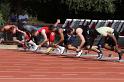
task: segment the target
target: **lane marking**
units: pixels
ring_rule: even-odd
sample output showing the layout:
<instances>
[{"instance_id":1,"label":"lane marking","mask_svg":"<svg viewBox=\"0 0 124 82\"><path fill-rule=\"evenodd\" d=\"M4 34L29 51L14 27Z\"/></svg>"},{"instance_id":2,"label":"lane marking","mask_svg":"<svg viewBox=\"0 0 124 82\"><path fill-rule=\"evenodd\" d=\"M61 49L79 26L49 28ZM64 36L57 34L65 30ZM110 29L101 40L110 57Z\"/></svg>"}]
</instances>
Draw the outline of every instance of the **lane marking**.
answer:
<instances>
[{"instance_id":1,"label":"lane marking","mask_svg":"<svg viewBox=\"0 0 124 82\"><path fill-rule=\"evenodd\" d=\"M36 80L34 79L45 80L49 80L47 79L52 80L73 80L71 79L76 80L124 80L124 78L108 78L110 77L106 78L97 78L93 77L95 78L0 78L2 81L2 79L5 80L3 79L14 80L25 80L23 79L28 80L34 80L32 79Z\"/></svg>"}]
</instances>

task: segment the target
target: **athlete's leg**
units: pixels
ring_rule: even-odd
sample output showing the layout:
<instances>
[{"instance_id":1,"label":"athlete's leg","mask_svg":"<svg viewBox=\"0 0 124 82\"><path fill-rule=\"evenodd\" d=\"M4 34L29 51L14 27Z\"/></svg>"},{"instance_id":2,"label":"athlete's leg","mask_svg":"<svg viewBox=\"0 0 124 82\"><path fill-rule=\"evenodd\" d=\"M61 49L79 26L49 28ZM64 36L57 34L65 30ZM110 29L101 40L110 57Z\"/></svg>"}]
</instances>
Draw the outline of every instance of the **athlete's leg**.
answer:
<instances>
[{"instance_id":1,"label":"athlete's leg","mask_svg":"<svg viewBox=\"0 0 124 82\"><path fill-rule=\"evenodd\" d=\"M67 47L67 49L77 51L77 48L73 46L70 44L68 44Z\"/></svg>"}]
</instances>

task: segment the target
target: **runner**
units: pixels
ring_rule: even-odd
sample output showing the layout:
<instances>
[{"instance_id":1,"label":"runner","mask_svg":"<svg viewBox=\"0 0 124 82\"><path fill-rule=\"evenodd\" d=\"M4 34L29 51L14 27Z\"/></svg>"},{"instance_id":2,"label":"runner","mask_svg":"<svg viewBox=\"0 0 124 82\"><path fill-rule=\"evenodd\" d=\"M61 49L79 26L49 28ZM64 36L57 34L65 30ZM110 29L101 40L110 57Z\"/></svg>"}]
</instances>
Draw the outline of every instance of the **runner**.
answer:
<instances>
[{"instance_id":1,"label":"runner","mask_svg":"<svg viewBox=\"0 0 124 82\"><path fill-rule=\"evenodd\" d=\"M98 46L93 46L94 40L94 36L91 35L93 35L92 31L89 30L87 26L82 26L84 27L80 26L78 28L74 29L75 28L70 28L69 31L71 32L67 32L72 34L72 35L70 39L70 42L73 44L77 44L75 38L74 37L74 33L76 37L77 35L81 41L81 42L80 46L82 47L72 46L73 45L68 45L68 48L71 49L78 51L78 55L76 55L76 57L80 57L82 55L82 51L81 48L85 48L89 50L89 49L92 50L96 51L98 53L98 57L96 58L100 59L102 54L102 52L99 48ZM79 53L79 48L81 50Z\"/></svg>"},{"instance_id":2,"label":"runner","mask_svg":"<svg viewBox=\"0 0 124 82\"><path fill-rule=\"evenodd\" d=\"M106 37L112 40L111 44L109 41L109 45L112 45L114 47L114 51L118 53L119 59L120 61L122 58L122 56L123 52L119 50L118 45L118 41L117 43L119 34L117 31L110 27L101 27L96 29L95 28L94 33L97 35L103 35L101 36ZM104 40L104 39L103 38L103 40Z\"/></svg>"},{"instance_id":3,"label":"runner","mask_svg":"<svg viewBox=\"0 0 124 82\"><path fill-rule=\"evenodd\" d=\"M64 41L64 31L61 27L57 27L56 31L55 32L56 35L59 35L55 37L58 37L59 38L57 42L56 40L56 43L54 43L55 48L56 47L60 54L63 54L65 50L64 43L63 45Z\"/></svg>"},{"instance_id":4,"label":"runner","mask_svg":"<svg viewBox=\"0 0 124 82\"><path fill-rule=\"evenodd\" d=\"M71 28L67 27L69 28L65 30L67 30L67 34L65 34L65 46L67 44L68 49L72 49L76 51L77 52L78 52L77 58L78 57L82 54L82 50L80 49L84 46L85 42L85 39L82 33L84 32L82 28L79 27L75 29L73 28ZM80 42L79 47L77 44L76 47L72 45L72 43L73 41L75 45L76 44L75 39L73 36L75 36L79 37ZM70 37L69 38L69 36L70 36Z\"/></svg>"},{"instance_id":5,"label":"runner","mask_svg":"<svg viewBox=\"0 0 124 82\"><path fill-rule=\"evenodd\" d=\"M76 41L77 43L76 39L76 35L73 34L73 29L66 29L64 32L64 44L67 49L71 50L78 51L77 45Z\"/></svg>"},{"instance_id":6,"label":"runner","mask_svg":"<svg viewBox=\"0 0 124 82\"><path fill-rule=\"evenodd\" d=\"M98 53L97 59L101 59L103 55L101 48L101 44L100 46L99 43L96 45L94 45L94 40L97 36L96 34L95 36L94 29L89 28L89 25L85 25L87 26L82 26L83 31L84 30L83 34L85 38L86 41L83 47L87 49L88 49L88 53L90 49L91 51L92 50Z\"/></svg>"},{"instance_id":7,"label":"runner","mask_svg":"<svg viewBox=\"0 0 124 82\"><path fill-rule=\"evenodd\" d=\"M56 40L56 42L54 40L52 45L52 47L50 47L47 49L47 53L50 53L50 51L52 51L53 50L53 48L56 48L59 51L60 54L63 54L65 50L65 47L63 47L63 41L64 41L64 30L61 27L58 26L59 23L60 23L60 19L57 19L57 22L54 24L54 26L56 29L54 30L54 33L52 32L53 36L50 37L51 38L53 37L56 38L56 39L59 38L58 40ZM54 33L55 33L55 34Z\"/></svg>"},{"instance_id":8,"label":"runner","mask_svg":"<svg viewBox=\"0 0 124 82\"><path fill-rule=\"evenodd\" d=\"M23 26L23 30L27 33L29 37L27 41L26 42L30 44L31 44L30 49L31 51L35 51L36 50L38 46L37 45L38 41L37 37L36 37L32 35L32 31L37 31L37 27L30 25L26 24L24 25Z\"/></svg>"},{"instance_id":9,"label":"runner","mask_svg":"<svg viewBox=\"0 0 124 82\"><path fill-rule=\"evenodd\" d=\"M22 39L19 38L23 36L22 35L26 38L27 36L26 32L23 31L18 29L18 27L14 25L6 25L2 27L1 30L3 32L11 32L13 35L13 41L14 41L20 44L24 47L26 47L24 44L24 43L26 39L24 39L20 38Z\"/></svg>"}]
</instances>

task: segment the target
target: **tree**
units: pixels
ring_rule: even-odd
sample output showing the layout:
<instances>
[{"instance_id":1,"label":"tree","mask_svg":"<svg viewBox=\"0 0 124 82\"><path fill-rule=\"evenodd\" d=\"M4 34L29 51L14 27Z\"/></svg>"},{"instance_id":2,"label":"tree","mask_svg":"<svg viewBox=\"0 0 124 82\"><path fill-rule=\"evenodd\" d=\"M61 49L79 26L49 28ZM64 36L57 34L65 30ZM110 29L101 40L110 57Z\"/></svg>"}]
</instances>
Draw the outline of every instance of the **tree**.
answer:
<instances>
[{"instance_id":1,"label":"tree","mask_svg":"<svg viewBox=\"0 0 124 82\"><path fill-rule=\"evenodd\" d=\"M6 1L1 1L0 8L0 13L2 17L2 21L3 20L7 21L10 11L10 2L9 4L8 0L4 0Z\"/></svg>"},{"instance_id":2,"label":"tree","mask_svg":"<svg viewBox=\"0 0 124 82\"><path fill-rule=\"evenodd\" d=\"M36 15L42 20L43 17L46 21L47 19L45 18L48 18L48 20L52 20L50 19L49 18L61 17L64 18L70 17L69 18L77 17L79 18L83 16L83 17L88 18L86 17L91 16L90 18L94 17L90 15L96 15L97 13L97 16L101 17L101 15L107 16L109 14L113 14L108 16L108 17L113 15L114 14L119 11L122 11L123 9L122 7L120 10L120 6L116 5L115 1L116 2L118 2L121 4L124 1L122 0L121 1L120 3L119 1L121 0L2 0L2 3L0 3L1 4L4 4L3 7L3 8L1 6L0 9L2 9L4 9L2 10L3 13L3 10L5 10L7 12L7 15L11 10L11 12L15 12L18 13L23 11L21 10L26 10L32 15ZM5 4L3 2L6 2L6 6ZM116 14L119 16L118 14L121 14L119 13ZM5 9L4 8L7 7L6 9ZM6 15L5 15L6 17L8 16Z\"/></svg>"},{"instance_id":3,"label":"tree","mask_svg":"<svg viewBox=\"0 0 124 82\"><path fill-rule=\"evenodd\" d=\"M115 7L113 3L113 0L66 0L65 3L66 4L68 5L69 9L70 10L74 10L76 14L77 13L79 12L77 11L83 11L81 10L85 11L88 11L95 12L93 11L98 12L103 12L110 13L114 13L115 9Z\"/></svg>"}]
</instances>

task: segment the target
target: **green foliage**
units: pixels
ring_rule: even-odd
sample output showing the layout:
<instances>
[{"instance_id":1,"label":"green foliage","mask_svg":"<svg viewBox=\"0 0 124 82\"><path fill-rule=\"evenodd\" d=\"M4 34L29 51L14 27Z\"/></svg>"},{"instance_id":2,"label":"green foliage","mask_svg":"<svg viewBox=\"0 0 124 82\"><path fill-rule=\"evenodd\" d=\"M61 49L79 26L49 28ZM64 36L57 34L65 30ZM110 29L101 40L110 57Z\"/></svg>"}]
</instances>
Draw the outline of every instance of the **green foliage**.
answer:
<instances>
[{"instance_id":1,"label":"green foliage","mask_svg":"<svg viewBox=\"0 0 124 82\"><path fill-rule=\"evenodd\" d=\"M65 2L67 6L68 4L69 9L71 10L75 10L75 12L82 11L82 10L84 11L88 11L95 12L93 11L98 12L112 13L114 13L115 9L115 7L113 3L113 0L66 0Z\"/></svg>"},{"instance_id":2,"label":"green foliage","mask_svg":"<svg viewBox=\"0 0 124 82\"><path fill-rule=\"evenodd\" d=\"M9 20L8 19L8 18L10 11L10 4L7 0L6 2L2 2L0 6L0 11L2 16L5 21Z\"/></svg>"},{"instance_id":3,"label":"green foliage","mask_svg":"<svg viewBox=\"0 0 124 82\"><path fill-rule=\"evenodd\" d=\"M30 13L28 14L39 16L38 19L46 18L51 16L55 17L57 17L53 15L64 16L64 17L67 16L77 15L77 14L82 16L83 13L87 15L88 16L87 12L88 13L94 13L92 14L97 13L97 14L101 13L110 14L116 13L114 12L118 10L116 10L114 1L118 1L116 0L2 0L2 3L0 3L0 10L3 16L3 19L6 20L7 20L8 17L10 13L10 9L12 13L13 11L17 13L21 12L22 9L23 11L23 9L28 11ZM54 12L51 12L52 11Z\"/></svg>"},{"instance_id":4,"label":"green foliage","mask_svg":"<svg viewBox=\"0 0 124 82\"><path fill-rule=\"evenodd\" d=\"M4 25L5 21L4 22L3 16L0 10L0 26Z\"/></svg>"},{"instance_id":5,"label":"green foliage","mask_svg":"<svg viewBox=\"0 0 124 82\"><path fill-rule=\"evenodd\" d=\"M35 0L35 2L37 2L42 3L42 2L46 3L50 1L54 1L52 0ZM22 1L27 1L34 2L34 0L24 0Z\"/></svg>"}]
</instances>

